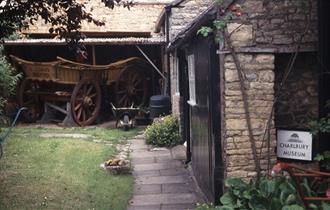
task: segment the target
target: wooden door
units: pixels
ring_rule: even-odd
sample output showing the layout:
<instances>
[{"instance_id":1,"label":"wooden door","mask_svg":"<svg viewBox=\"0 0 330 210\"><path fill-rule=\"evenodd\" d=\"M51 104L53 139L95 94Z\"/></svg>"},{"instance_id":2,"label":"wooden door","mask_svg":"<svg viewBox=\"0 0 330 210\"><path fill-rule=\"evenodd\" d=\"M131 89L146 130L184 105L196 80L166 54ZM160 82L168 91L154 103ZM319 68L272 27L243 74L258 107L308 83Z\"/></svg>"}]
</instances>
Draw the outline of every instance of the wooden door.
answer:
<instances>
[{"instance_id":1,"label":"wooden door","mask_svg":"<svg viewBox=\"0 0 330 210\"><path fill-rule=\"evenodd\" d=\"M330 107L325 105L330 99L330 22L329 24L330 16L329 12L330 8L330 0L318 0L318 6L319 36L319 63L318 67L319 71L319 75L321 75L319 78L319 103L320 117L326 117L330 112ZM321 134L319 144L320 150L319 152L330 149L330 144L329 137L330 139L330 134Z\"/></svg>"},{"instance_id":2,"label":"wooden door","mask_svg":"<svg viewBox=\"0 0 330 210\"><path fill-rule=\"evenodd\" d=\"M191 143L191 155L193 172L200 187L211 202L219 201L219 197L222 192L222 184L223 176L220 141L220 117L219 94L220 90L219 85L219 68L215 44L213 39L200 38L193 41L187 52L189 96L188 105L189 103L189 117L190 121L187 125L189 126L189 135Z\"/></svg>"}]
</instances>

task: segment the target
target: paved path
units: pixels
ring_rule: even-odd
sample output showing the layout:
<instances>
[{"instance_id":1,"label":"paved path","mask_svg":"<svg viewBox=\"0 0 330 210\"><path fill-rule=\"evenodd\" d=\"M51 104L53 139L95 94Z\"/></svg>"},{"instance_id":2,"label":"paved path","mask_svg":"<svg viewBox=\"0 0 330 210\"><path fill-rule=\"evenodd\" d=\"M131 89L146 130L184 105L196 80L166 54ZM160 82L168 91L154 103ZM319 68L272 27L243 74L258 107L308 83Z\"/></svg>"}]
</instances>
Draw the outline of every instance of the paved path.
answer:
<instances>
[{"instance_id":1,"label":"paved path","mask_svg":"<svg viewBox=\"0 0 330 210\"><path fill-rule=\"evenodd\" d=\"M144 141L143 135L135 137L137 138L131 141L131 147L132 151L131 155L133 168L133 174L135 178L134 193L129 205L128 210L177 210L194 209L195 203L202 202L202 200L195 191L194 183L183 163L185 156L184 149L177 147L171 150L165 149L153 149L145 144Z\"/></svg>"}]
</instances>

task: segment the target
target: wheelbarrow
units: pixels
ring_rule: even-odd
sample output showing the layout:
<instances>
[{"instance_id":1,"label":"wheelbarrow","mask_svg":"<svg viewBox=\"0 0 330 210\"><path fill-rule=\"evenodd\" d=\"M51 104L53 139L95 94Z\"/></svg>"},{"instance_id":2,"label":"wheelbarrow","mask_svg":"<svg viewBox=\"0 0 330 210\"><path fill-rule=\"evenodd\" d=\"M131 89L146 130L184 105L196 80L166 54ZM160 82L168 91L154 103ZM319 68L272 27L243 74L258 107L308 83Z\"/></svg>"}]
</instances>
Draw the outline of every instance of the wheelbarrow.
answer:
<instances>
[{"instance_id":1,"label":"wheelbarrow","mask_svg":"<svg viewBox=\"0 0 330 210\"><path fill-rule=\"evenodd\" d=\"M138 107L134 107L133 103L130 107L123 107L119 108L115 107L112 103L110 103L112 108L113 115L116 121L116 123L115 125L117 129L119 124L125 131L129 130L129 128L133 128L134 124L135 116L139 113L141 112L145 114L148 113L143 109Z\"/></svg>"},{"instance_id":2,"label":"wheelbarrow","mask_svg":"<svg viewBox=\"0 0 330 210\"><path fill-rule=\"evenodd\" d=\"M20 115L22 111L27 110L27 108L25 107L21 107L23 108L20 108L16 114L16 115L13 122L12 122L11 126L7 128L7 129L1 137L0 140L0 158L2 157L3 153L3 149L2 145L3 143L6 139L12 130L15 126L19 116Z\"/></svg>"}]
</instances>

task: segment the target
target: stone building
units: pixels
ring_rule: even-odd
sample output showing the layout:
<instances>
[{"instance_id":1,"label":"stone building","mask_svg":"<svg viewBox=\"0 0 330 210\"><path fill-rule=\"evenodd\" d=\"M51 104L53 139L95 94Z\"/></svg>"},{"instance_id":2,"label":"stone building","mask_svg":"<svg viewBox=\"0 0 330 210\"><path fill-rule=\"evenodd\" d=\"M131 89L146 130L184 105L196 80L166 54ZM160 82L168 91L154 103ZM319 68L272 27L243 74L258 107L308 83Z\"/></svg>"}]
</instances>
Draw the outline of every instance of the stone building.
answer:
<instances>
[{"instance_id":1,"label":"stone building","mask_svg":"<svg viewBox=\"0 0 330 210\"><path fill-rule=\"evenodd\" d=\"M259 164L262 173L266 173L276 160L276 131L282 129L309 130L308 123L312 120L329 112L324 106L329 97L329 42L327 38L329 34L327 19L329 16L326 11L330 6L327 0L311 1L283 0L276 1L262 0L224 0L220 7L208 1L190 0L182 0L167 7L167 19L162 22L169 35L167 50L169 54L171 81L171 92L173 112L179 116L182 127L182 136L188 142L187 153L192 162L193 171L201 188L211 201L217 201L223 190L223 179L230 177L249 179L256 176ZM206 38L196 32L203 26L213 26L214 20L223 21L229 13L233 14L224 31L215 31ZM313 153L330 147L324 138L313 141ZM218 43L213 40L220 35L222 37Z\"/></svg>"}]
</instances>

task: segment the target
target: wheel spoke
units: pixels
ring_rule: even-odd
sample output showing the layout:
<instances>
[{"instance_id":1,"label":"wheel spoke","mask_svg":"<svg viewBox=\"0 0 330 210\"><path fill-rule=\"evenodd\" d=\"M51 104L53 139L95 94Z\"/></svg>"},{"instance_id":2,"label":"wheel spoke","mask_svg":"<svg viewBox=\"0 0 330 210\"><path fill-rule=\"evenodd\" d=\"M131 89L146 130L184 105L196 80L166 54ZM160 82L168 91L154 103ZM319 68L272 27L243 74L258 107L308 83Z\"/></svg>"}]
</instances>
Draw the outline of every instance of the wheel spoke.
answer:
<instances>
[{"instance_id":1,"label":"wheel spoke","mask_svg":"<svg viewBox=\"0 0 330 210\"><path fill-rule=\"evenodd\" d=\"M74 111L77 111L82 105L82 103L80 103L76 105L74 109Z\"/></svg>"},{"instance_id":2,"label":"wheel spoke","mask_svg":"<svg viewBox=\"0 0 330 210\"><path fill-rule=\"evenodd\" d=\"M80 107L79 111L78 109L77 119L80 119L81 117L83 107Z\"/></svg>"},{"instance_id":3,"label":"wheel spoke","mask_svg":"<svg viewBox=\"0 0 330 210\"><path fill-rule=\"evenodd\" d=\"M97 96L97 93L94 93L88 96L91 98L95 98L93 97Z\"/></svg>"},{"instance_id":4,"label":"wheel spoke","mask_svg":"<svg viewBox=\"0 0 330 210\"><path fill-rule=\"evenodd\" d=\"M83 121L87 120L86 119L86 113L84 108L82 111Z\"/></svg>"},{"instance_id":5,"label":"wheel spoke","mask_svg":"<svg viewBox=\"0 0 330 210\"><path fill-rule=\"evenodd\" d=\"M134 86L138 86L139 84L143 83L143 79L141 77L140 79L133 82Z\"/></svg>"},{"instance_id":6,"label":"wheel spoke","mask_svg":"<svg viewBox=\"0 0 330 210\"><path fill-rule=\"evenodd\" d=\"M86 95L89 95L91 92L93 88L92 84L87 91Z\"/></svg>"},{"instance_id":7,"label":"wheel spoke","mask_svg":"<svg viewBox=\"0 0 330 210\"><path fill-rule=\"evenodd\" d=\"M122 96L118 102L119 104L117 105L121 105L127 97L127 95L123 95L123 98Z\"/></svg>"},{"instance_id":8,"label":"wheel spoke","mask_svg":"<svg viewBox=\"0 0 330 210\"><path fill-rule=\"evenodd\" d=\"M115 93L120 94L124 94L128 91L124 90L120 90L122 91L118 91Z\"/></svg>"}]
</instances>

